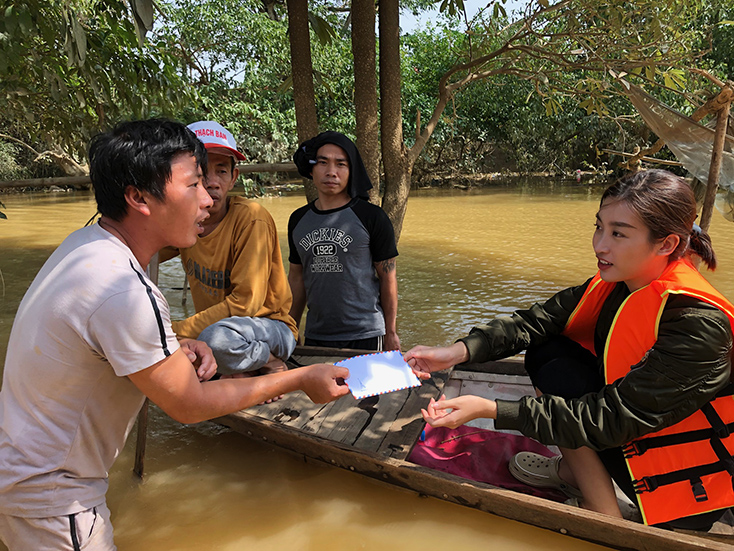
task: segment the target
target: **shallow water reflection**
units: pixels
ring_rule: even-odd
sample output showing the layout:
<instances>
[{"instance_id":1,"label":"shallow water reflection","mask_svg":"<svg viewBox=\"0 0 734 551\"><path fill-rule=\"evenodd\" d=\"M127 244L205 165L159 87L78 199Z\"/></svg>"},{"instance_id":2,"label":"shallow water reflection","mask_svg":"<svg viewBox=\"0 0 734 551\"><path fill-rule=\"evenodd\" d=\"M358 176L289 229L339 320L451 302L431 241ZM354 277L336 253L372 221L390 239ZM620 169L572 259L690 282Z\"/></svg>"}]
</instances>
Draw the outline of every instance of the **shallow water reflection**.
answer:
<instances>
[{"instance_id":1,"label":"shallow water reflection","mask_svg":"<svg viewBox=\"0 0 734 551\"><path fill-rule=\"evenodd\" d=\"M119 550L317 550L388 549L418 550L449 545L452 549L505 548L510 550L541 549L593 549L597 546L437 500L425 498L337 469L300 459L210 424L182 427L154 409L149 435L145 484L137 484L131 473L135 445L131 438L110 474L109 499ZM405 349L417 344L447 344L464 334L476 323L527 306L565 286L580 283L596 270L590 240L600 189L542 184L471 192L418 192L411 197L399 250L398 271L400 289L399 332ZM51 251L66 235L84 224L96 210L89 194L3 195L9 220L0 222L0 265L5 287L0 299L0 358L3 362L13 314L29 283ZM727 295L734 298L734 227L716 214L712 231L721 269L710 278ZM181 306L182 271L178 260L162 265L161 281L175 318L191 313L192 303ZM304 202L302 196L261 199L278 224L285 258L287 216Z\"/></svg>"}]
</instances>

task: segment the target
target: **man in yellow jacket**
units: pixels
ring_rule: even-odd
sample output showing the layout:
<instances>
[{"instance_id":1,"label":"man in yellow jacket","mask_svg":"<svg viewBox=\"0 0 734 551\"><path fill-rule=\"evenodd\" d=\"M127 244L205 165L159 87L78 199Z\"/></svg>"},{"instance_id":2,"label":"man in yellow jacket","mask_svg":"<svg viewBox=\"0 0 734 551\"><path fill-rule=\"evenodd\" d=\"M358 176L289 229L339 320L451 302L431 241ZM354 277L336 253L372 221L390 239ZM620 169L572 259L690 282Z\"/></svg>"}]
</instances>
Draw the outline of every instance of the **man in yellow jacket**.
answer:
<instances>
[{"instance_id":1,"label":"man in yellow jacket","mask_svg":"<svg viewBox=\"0 0 734 551\"><path fill-rule=\"evenodd\" d=\"M227 197L240 174L235 163L246 158L238 151L232 134L216 122L201 121L188 126L206 146L208 157L206 188L213 202L209 210L209 218L203 222L204 228L195 245L179 251L192 293L196 314L184 320L173 322L173 327L179 338L197 338L207 343L212 349L222 376L247 376L286 370L285 361L295 348L298 331L295 323L289 314L292 302L292 295L283 265L275 223L267 210L259 204L241 197Z\"/></svg>"}]
</instances>

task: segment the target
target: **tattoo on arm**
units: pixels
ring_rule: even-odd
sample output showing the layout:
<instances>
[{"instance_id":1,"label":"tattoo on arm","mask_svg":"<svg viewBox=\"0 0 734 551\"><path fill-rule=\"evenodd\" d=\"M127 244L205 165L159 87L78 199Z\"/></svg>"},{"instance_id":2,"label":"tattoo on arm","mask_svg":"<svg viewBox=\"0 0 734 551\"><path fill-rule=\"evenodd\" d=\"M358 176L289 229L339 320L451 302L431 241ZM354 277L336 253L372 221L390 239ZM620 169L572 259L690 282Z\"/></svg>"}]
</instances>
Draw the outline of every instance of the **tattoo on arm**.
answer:
<instances>
[{"instance_id":1,"label":"tattoo on arm","mask_svg":"<svg viewBox=\"0 0 734 551\"><path fill-rule=\"evenodd\" d=\"M396 258L392 258L381 261L377 263L382 271L386 273L393 272L396 268Z\"/></svg>"}]
</instances>

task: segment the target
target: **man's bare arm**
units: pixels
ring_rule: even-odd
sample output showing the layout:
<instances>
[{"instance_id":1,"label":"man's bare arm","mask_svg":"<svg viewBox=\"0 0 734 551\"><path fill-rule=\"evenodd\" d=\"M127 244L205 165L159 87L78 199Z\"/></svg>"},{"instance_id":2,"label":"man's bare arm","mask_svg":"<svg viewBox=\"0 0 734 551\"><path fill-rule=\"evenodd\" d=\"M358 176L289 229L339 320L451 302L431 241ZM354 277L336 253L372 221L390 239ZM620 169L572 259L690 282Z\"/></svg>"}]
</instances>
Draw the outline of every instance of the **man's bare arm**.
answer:
<instances>
[{"instance_id":1,"label":"man's bare arm","mask_svg":"<svg viewBox=\"0 0 734 551\"><path fill-rule=\"evenodd\" d=\"M398 305L398 290L396 270L396 257L380 261L374 264L380 283L380 303L384 314L386 329L386 333L384 339L384 348L387 350L400 350L400 341L397 331L396 324Z\"/></svg>"},{"instance_id":2,"label":"man's bare arm","mask_svg":"<svg viewBox=\"0 0 734 551\"><path fill-rule=\"evenodd\" d=\"M132 383L173 419L186 424L195 423L232 413L255 405L277 396L296 390L303 390L315 403L326 403L348 393L348 386L339 384L340 380L348 377L348 369L327 364L319 364L273 374L257 377L200 382L192 365L183 350L179 349L171 355L150 367L128 376Z\"/></svg>"},{"instance_id":3,"label":"man's bare arm","mask_svg":"<svg viewBox=\"0 0 734 551\"><path fill-rule=\"evenodd\" d=\"M288 277L288 279L293 297L293 300L290 312L290 315L295 321L298 328L307 302L306 292L303 277L303 266L299 264L290 263Z\"/></svg>"}]
</instances>

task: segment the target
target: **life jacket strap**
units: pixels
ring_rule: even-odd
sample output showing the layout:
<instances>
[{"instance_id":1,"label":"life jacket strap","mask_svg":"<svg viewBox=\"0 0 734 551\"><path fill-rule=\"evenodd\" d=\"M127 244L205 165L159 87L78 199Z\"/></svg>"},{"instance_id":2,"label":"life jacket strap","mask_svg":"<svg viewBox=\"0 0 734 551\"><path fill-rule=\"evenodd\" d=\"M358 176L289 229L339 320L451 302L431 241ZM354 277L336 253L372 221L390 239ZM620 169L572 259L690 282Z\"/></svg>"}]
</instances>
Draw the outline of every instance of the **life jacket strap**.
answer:
<instances>
[{"instance_id":1,"label":"life jacket strap","mask_svg":"<svg viewBox=\"0 0 734 551\"><path fill-rule=\"evenodd\" d=\"M668 485L685 481L690 481L695 496L697 491L695 482L705 476L727 470L720 460L713 463L683 469L663 474L644 477L638 480L633 480L632 482L635 493L640 494L654 491L661 486Z\"/></svg>"},{"instance_id":2,"label":"life jacket strap","mask_svg":"<svg viewBox=\"0 0 734 551\"><path fill-rule=\"evenodd\" d=\"M719 415L711 403L710 401L700 408L702 411L719 439L727 439L731 433L729 428Z\"/></svg>"},{"instance_id":3,"label":"life jacket strap","mask_svg":"<svg viewBox=\"0 0 734 551\"><path fill-rule=\"evenodd\" d=\"M725 471L732 477L732 487L734 491L734 458L718 437L714 436L710 440L710 444L719 460L713 463L678 470L658 475L648 476L632 482L635 493L640 494L654 491L661 486L668 485L688 480L691 485L692 492L696 501L701 502L708 499L705 487L702 482L701 477Z\"/></svg>"},{"instance_id":4,"label":"life jacket strap","mask_svg":"<svg viewBox=\"0 0 734 551\"><path fill-rule=\"evenodd\" d=\"M622 451L626 459L627 458L643 455L647 450L712 439L712 438L727 439L734 431L734 422L728 424L723 421L710 401L700 408L712 428L701 429L673 434L648 437L633 441L623 446ZM734 383L731 383L718 392L715 399L727 396L734 395Z\"/></svg>"},{"instance_id":5,"label":"life jacket strap","mask_svg":"<svg viewBox=\"0 0 734 551\"><path fill-rule=\"evenodd\" d=\"M699 441L708 440L718 436L714 427L681 433L666 435L654 436L633 441L623 446L622 451L625 457L628 458L641 455L650 449L658 448ZM727 431L734 432L734 422L724 425Z\"/></svg>"},{"instance_id":6,"label":"life jacket strap","mask_svg":"<svg viewBox=\"0 0 734 551\"><path fill-rule=\"evenodd\" d=\"M726 470L732 479L732 488L734 491L734 459L726 447L719 438L712 438L710 442L712 448L719 459L723 467L723 470Z\"/></svg>"}]
</instances>

